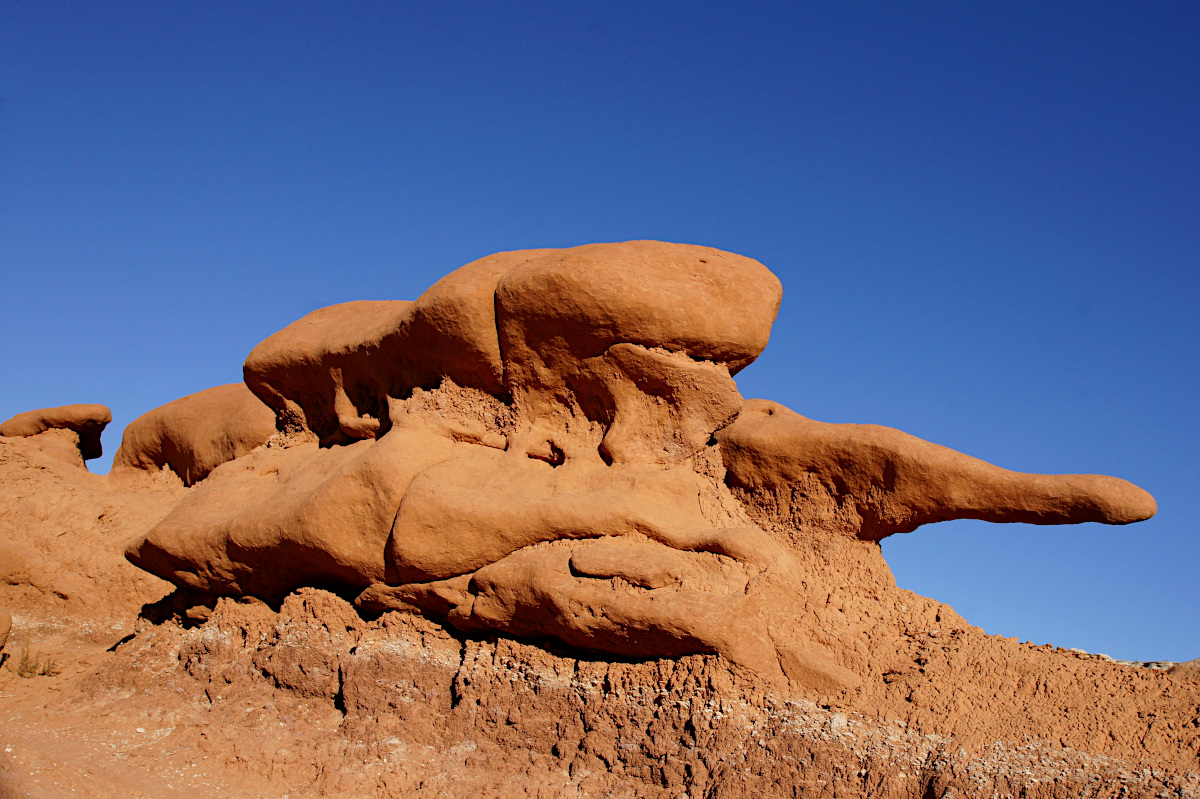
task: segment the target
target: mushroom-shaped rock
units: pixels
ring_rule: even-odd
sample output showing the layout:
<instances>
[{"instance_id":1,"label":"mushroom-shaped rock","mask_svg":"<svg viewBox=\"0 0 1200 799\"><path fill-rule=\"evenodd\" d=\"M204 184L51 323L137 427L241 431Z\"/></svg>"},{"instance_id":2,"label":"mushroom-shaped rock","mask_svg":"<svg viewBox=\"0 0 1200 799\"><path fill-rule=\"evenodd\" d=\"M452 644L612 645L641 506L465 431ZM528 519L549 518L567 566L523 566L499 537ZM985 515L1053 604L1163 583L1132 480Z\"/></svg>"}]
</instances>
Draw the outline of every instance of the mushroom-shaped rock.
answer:
<instances>
[{"instance_id":1,"label":"mushroom-shaped rock","mask_svg":"<svg viewBox=\"0 0 1200 799\"><path fill-rule=\"evenodd\" d=\"M813 421L775 402L749 399L737 421L717 434L729 486L742 491L750 507L765 516L792 523L833 525L864 539L876 540L934 522L965 518L997 522L1064 524L1087 522L1125 524L1153 517L1157 507L1151 494L1125 480L1101 475L1048 475L1013 472L891 428L876 425L832 424Z\"/></svg>"},{"instance_id":2,"label":"mushroom-shaped rock","mask_svg":"<svg viewBox=\"0 0 1200 799\"><path fill-rule=\"evenodd\" d=\"M54 429L70 430L78 434L80 455L84 461L102 457L101 434L112 418L109 408L100 404L74 404L64 406L29 411L17 415L0 424L0 436L19 437L29 437Z\"/></svg>"},{"instance_id":3,"label":"mushroom-shaped rock","mask_svg":"<svg viewBox=\"0 0 1200 799\"><path fill-rule=\"evenodd\" d=\"M560 381L578 361L603 354L610 346L623 342L684 353L694 359L726 364L733 374L753 361L765 347L783 294L780 282L766 267L752 259L708 247L652 241L636 241L610 244L595 244L554 251L525 261L504 274L496 289L497 318L509 389Z\"/></svg>"},{"instance_id":4,"label":"mushroom-shaped rock","mask_svg":"<svg viewBox=\"0 0 1200 799\"><path fill-rule=\"evenodd\" d=\"M736 417L742 401L730 376L753 361L765 346L783 293L778 279L758 261L707 247L647 241L589 245L554 251L516 266L501 278L496 290L496 312L507 387L528 425L553 431L568 426L570 417L582 416L605 429L600 452L607 461L677 461L703 448L713 432Z\"/></svg>"},{"instance_id":5,"label":"mushroom-shaped rock","mask_svg":"<svg viewBox=\"0 0 1200 799\"><path fill-rule=\"evenodd\" d=\"M121 446L114 459L113 472L156 471L167 465L188 486L203 479L217 466L247 453L266 442L276 432L275 415L242 382L215 387L186 396L143 414L125 428Z\"/></svg>"},{"instance_id":6,"label":"mushroom-shaped rock","mask_svg":"<svg viewBox=\"0 0 1200 799\"><path fill-rule=\"evenodd\" d=\"M250 354L243 365L244 382L259 398L276 412L281 430L310 430L327 440L340 433L344 441L374 437L385 414L388 383L396 377L379 356L390 336L394 336L412 304L406 301L354 301L317 309L264 340Z\"/></svg>"}]
</instances>

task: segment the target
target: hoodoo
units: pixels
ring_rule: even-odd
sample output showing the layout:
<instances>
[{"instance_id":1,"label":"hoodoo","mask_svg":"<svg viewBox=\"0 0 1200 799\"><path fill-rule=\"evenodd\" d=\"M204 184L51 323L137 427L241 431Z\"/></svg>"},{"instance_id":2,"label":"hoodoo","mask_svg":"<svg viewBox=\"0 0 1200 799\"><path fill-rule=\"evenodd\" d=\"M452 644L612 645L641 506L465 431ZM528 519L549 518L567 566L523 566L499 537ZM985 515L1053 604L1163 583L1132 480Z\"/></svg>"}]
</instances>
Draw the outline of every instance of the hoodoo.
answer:
<instances>
[{"instance_id":1,"label":"hoodoo","mask_svg":"<svg viewBox=\"0 0 1200 799\"><path fill-rule=\"evenodd\" d=\"M1124 480L1092 475L1036 475L1011 472L886 427L820 423L764 400L743 400L733 376L763 351L782 296L780 281L759 262L708 247L639 241L494 254L451 273L414 301L362 301L317 310L256 346L244 365L245 383L265 406L240 387L223 387L220 402L245 419L247 433L221 446L174 441L186 428L163 409L131 427L117 461L166 463L198 484L173 512L126 550L131 562L192 591L219 596L253 595L274 603L301 586L333 587L369 612L397 609L426 614L459 629L552 639L581 650L638 659L714 653L771 681L827 693L860 685L861 627L824 623L808 609L828 592L815 551L844 564L878 558L878 539L932 522L961 518L1046 524L1134 522L1154 515L1153 497ZM261 411L274 410L276 435L261 448L272 431Z\"/></svg>"}]
</instances>

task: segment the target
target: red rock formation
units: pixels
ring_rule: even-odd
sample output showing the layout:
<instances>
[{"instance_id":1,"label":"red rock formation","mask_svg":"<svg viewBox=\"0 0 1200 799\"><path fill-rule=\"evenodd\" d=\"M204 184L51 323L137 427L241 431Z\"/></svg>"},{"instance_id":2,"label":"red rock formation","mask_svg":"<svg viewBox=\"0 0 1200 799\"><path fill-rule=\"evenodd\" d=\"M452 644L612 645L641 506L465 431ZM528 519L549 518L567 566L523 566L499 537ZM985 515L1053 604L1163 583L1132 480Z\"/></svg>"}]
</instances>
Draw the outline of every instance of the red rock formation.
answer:
<instances>
[{"instance_id":1,"label":"red rock formation","mask_svg":"<svg viewBox=\"0 0 1200 799\"><path fill-rule=\"evenodd\" d=\"M717 653L768 678L833 693L856 686L861 665L848 658L855 632L815 624L802 611L811 594L800 537L840 532L871 541L933 521L964 517L1046 523L1136 521L1155 512L1151 496L1114 477L1018 475L884 427L817 424L773 403L744 403L731 376L762 352L780 300L780 282L758 262L708 248L650 241L492 255L450 274L414 302L348 303L314 312L257 346L245 363L246 382L294 433L314 432L326 448L293 439L221 466L164 521L126 550L130 561L190 590L228 596L254 595L275 603L301 585L333 586L371 610L403 609L428 613L462 630L492 630L519 636L550 636L569 646L627 657L676 657L692 653Z\"/></svg>"},{"instance_id":2,"label":"red rock formation","mask_svg":"<svg viewBox=\"0 0 1200 799\"><path fill-rule=\"evenodd\" d=\"M43 434L0 441L0 604L13 609L15 634L70 629L78 654L63 676L25 679L0 669L0 729L19 745L0 756L0 796L50 785L70 795L191 792L248 795L515 796L548 795L876 797L882 799L1011 795L1046 798L1200 796L1200 685L1195 664L1133 664L985 635L946 606L896 587L877 541L933 521L970 516L994 521L1130 523L1154 513L1154 499L1128 482L1101 476L1016 474L885 427L816 423L772 402L742 399L732 376L763 349L779 299L778 282L757 262L706 248L637 242L492 255L449 275L414 302L350 303L315 312L258 345L244 367L248 386L223 387L169 404L132 424L110 479L55 461ZM131 535L127 558L180 588L161 601L165 584L113 558ZM157 468L165 464L196 485L186 490Z\"/></svg>"},{"instance_id":3,"label":"red rock formation","mask_svg":"<svg viewBox=\"0 0 1200 799\"><path fill-rule=\"evenodd\" d=\"M104 429L112 419L110 410L102 404L75 404L65 406L28 411L17 415L0 424L0 436L15 437L28 437L38 435L50 430L70 430L78 435L77 447L80 458L84 461L101 457L102 453L101 436Z\"/></svg>"},{"instance_id":4,"label":"red rock formation","mask_svg":"<svg viewBox=\"0 0 1200 799\"><path fill-rule=\"evenodd\" d=\"M113 472L118 474L132 470L153 471L168 467L188 486L204 479L217 466L245 454L265 442L276 431L274 415L241 383L219 386L186 396L143 414L125 428L121 446L114 459Z\"/></svg>"},{"instance_id":5,"label":"red rock formation","mask_svg":"<svg viewBox=\"0 0 1200 799\"><path fill-rule=\"evenodd\" d=\"M1157 507L1151 494L1126 481L1102 475L1043 475L1012 472L891 428L874 425L828 424L808 419L777 403L750 399L735 423L718 433L728 484L737 489L754 515L781 524L816 524L821 511L828 510L820 522L869 540L912 531L921 525L960 518L1038 524L1069 524L1087 522L1126 524L1151 518Z\"/></svg>"}]
</instances>

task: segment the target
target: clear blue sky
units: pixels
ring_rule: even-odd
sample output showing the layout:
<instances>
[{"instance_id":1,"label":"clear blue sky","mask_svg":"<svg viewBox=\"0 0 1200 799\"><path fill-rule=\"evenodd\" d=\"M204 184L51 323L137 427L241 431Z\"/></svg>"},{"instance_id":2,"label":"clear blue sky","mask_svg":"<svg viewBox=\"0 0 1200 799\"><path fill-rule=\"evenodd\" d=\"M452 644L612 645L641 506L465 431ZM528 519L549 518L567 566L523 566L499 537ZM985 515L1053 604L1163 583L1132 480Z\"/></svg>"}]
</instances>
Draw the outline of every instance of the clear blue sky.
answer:
<instances>
[{"instance_id":1,"label":"clear blue sky","mask_svg":"<svg viewBox=\"0 0 1200 799\"><path fill-rule=\"evenodd\" d=\"M711 245L761 259L782 278L786 298L766 354L739 378L744 395L774 398L815 419L888 424L1008 467L1028 471L1110 473L1136 481L1158 497L1159 516L1135 527L941 524L887 540L883 547L901 585L949 603L988 632L1139 659L1200 658L1200 466L1200 6L1194 3L325 3L0 3L0 336L4 353L0 419L34 407L103 401L115 416L103 443L110 458L125 423L159 404L213 385L239 380L242 359L259 340L315 307L358 298L413 298L443 273L492 251L647 238Z\"/></svg>"}]
</instances>

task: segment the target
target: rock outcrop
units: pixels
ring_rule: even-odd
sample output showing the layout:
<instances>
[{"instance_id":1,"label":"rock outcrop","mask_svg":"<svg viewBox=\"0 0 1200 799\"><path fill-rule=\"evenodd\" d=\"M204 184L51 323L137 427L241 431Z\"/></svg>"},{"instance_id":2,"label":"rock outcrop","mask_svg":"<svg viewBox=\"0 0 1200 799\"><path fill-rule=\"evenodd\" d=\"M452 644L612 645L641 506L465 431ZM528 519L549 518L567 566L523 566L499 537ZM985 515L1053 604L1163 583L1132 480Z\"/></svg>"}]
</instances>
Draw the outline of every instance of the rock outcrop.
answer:
<instances>
[{"instance_id":1,"label":"rock outcrop","mask_svg":"<svg viewBox=\"0 0 1200 799\"><path fill-rule=\"evenodd\" d=\"M278 415L280 430L316 432L326 444L374 437L386 415L387 380L394 379L396 365L387 361L387 352L397 348L391 344L399 326L408 318L408 301L355 301L318 309L266 339L251 352L243 367L245 384Z\"/></svg>"},{"instance_id":2,"label":"rock outcrop","mask_svg":"<svg viewBox=\"0 0 1200 799\"><path fill-rule=\"evenodd\" d=\"M551 638L571 648L633 658L717 654L770 680L828 693L853 690L863 666L851 655L858 630L815 623L805 608L830 582L806 566L814 539L846 533L851 549L926 523L956 518L1046 523L1133 522L1155 513L1148 493L1114 477L1019 475L885 427L816 423L774 403L743 400L732 377L763 351L782 295L778 280L757 261L708 248L653 241L497 254L468 265L441 280L418 300L348 303L314 312L256 346L245 363L246 384L275 411L278 428L294 434L242 458L230 446L200 458L212 435L173 421L156 422L145 445L133 425L117 458L155 465L166 459L165 430L189 432L193 453L171 468L207 478L170 516L126 550L130 561L191 591L220 596L257 596L274 604L306 584L334 588L369 612L422 612L462 630ZM147 415L175 421L198 395Z\"/></svg>"},{"instance_id":3,"label":"rock outcrop","mask_svg":"<svg viewBox=\"0 0 1200 799\"><path fill-rule=\"evenodd\" d=\"M1102 475L1043 475L1012 472L891 428L873 425L823 423L808 419L777 403L751 399L733 424L717 433L728 483L739 494L754 517L768 524L823 527L840 530L864 539L877 540L893 534L910 532L924 524L965 518L996 522L1043 524L1103 523L1124 524L1149 519L1158 509L1151 494L1126 481Z\"/></svg>"},{"instance_id":4,"label":"rock outcrop","mask_svg":"<svg viewBox=\"0 0 1200 799\"><path fill-rule=\"evenodd\" d=\"M1132 662L986 635L945 605L896 587L878 541L932 522L965 517L1001 522L1130 524L1155 513L1151 495L1116 477L1016 474L886 427L818 423L768 400L743 400L734 378L765 347L780 298L779 283L760 263L706 247L632 242L490 255L448 275L415 300L347 303L312 313L256 346L243 368L247 384L215 388L153 410L131 425L109 478L64 463L63 446L78 460L78 434L62 427L0 442L0 606L11 610L38 669L0 670L0 794L131 795L453 796L824 797L1200 797L1200 685L1196 663Z\"/></svg>"},{"instance_id":5,"label":"rock outcrop","mask_svg":"<svg viewBox=\"0 0 1200 799\"><path fill-rule=\"evenodd\" d=\"M121 445L114 459L113 472L117 474L130 471L156 471L168 466L187 486L201 481L217 466L247 453L266 442L276 431L274 413L241 383L215 387L186 396L143 414L125 428Z\"/></svg>"},{"instance_id":6,"label":"rock outcrop","mask_svg":"<svg viewBox=\"0 0 1200 799\"><path fill-rule=\"evenodd\" d=\"M174 475L140 474L136 480L93 474L44 446L43 438L68 431L52 430L29 438L0 438L0 606L22 617L47 603L53 608L56 619L65 613L85 615L89 623L103 626L113 623L130 626L143 604L160 599L171 585L130 565L121 553L129 537L158 523L186 493Z\"/></svg>"},{"instance_id":7,"label":"rock outcrop","mask_svg":"<svg viewBox=\"0 0 1200 799\"><path fill-rule=\"evenodd\" d=\"M1190 661L1174 664L1167 670L1172 674L1178 677L1200 683L1200 659L1196 659Z\"/></svg>"},{"instance_id":8,"label":"rock outcrop","mask_svg":"<svg viewBox=\"0 0 1200 799\"><path fill-rule=\"evenodd\" d=\"M75 444L82 462L103 456L101 438L104 428L113 420L109 408L99 404L74 404L25 412L13 417L0 424L0 437L32 437L54 430L72 431L77 437Z\"/></svg>"}]
</instances>

